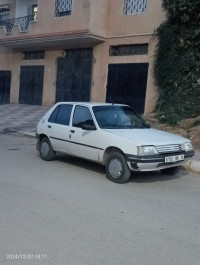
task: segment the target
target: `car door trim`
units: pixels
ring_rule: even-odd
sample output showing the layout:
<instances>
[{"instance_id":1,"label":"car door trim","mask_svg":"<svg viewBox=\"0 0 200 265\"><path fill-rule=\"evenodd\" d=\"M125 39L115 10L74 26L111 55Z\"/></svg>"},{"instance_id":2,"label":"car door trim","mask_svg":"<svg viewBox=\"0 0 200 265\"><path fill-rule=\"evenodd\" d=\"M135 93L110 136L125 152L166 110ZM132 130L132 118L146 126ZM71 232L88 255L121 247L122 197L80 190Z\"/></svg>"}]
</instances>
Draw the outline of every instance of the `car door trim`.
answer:
<instances>
[{"instance_id":1,"label":"car door trim","mask_svg":"<svg viewBox=\"0 0 200 265\"><path fill-rule=\"evenodd\" d=\"M63 139L59 138L53 137L50 136L51 139L57 140L65 142L67 142L78 145L85 146L91 148L101 150L105 150L102 148L98 147L84 144L76 142Z\"/></svg>"}]
</instances>

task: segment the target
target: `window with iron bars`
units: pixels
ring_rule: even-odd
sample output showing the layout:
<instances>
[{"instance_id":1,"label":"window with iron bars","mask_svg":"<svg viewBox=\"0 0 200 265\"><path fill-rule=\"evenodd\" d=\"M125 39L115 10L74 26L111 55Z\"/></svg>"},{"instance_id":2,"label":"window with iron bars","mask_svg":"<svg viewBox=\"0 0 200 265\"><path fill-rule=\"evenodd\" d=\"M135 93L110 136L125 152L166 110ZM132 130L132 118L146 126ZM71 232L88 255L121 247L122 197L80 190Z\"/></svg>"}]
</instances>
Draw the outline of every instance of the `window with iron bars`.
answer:
<instances>
[{"instance_id":1,"label":"window with iron bars","mask_svg":"<svg viewBox=\"0 0 200 265\"><path fill-rule=\"evenodd\" d=\"M0 26L3 26L6 22L7 24L7 22L9 18L9 14L10 10L6 7L4 7L0 6Z\"/></svg>"},{"instance_id":2,"label":"window with iron bars","mask_svg":"<svg viewBox=\"0 0 200 265\"><path fill-rule=\"evenodd\" d=\"M110 46L109 55L110 56L121 56L138 55L144 55L148 54L148 44L146 43L142 43L144 44L138 44L124 45Z\"/></svg>"},{"instance_id":3,"label":"window with iron bars","mask_svg":"<svg viewBox=\"0 0 200 265\"><path fill-rule=\"evenodd\" d=\"M22 57L24 60L34 60L45 59L45 51L41 50L43 51L31 51L23 52Z\"/></svg>"},{"instance_id":4,"label":"window with iron bars","mask_svg":"<svg viewBox=\"0 0 200 265\"><path fill-rule=\"evenodd\" d=\"M134 14L146 12L147 6L147 0L124 0L124 8L123 12L125 15L129 15Z\"/></svg>"},{"instance_id":5,"label":"window with iron bars","mask_svg":"<svg viewBox=\"0 0 200 265\"><path fill-rule=\"evenodd\" d=\"M72 0L55 0L55 16L58 17L66 16L71 14L72 6Z\"/></svg>"}]
</instances>

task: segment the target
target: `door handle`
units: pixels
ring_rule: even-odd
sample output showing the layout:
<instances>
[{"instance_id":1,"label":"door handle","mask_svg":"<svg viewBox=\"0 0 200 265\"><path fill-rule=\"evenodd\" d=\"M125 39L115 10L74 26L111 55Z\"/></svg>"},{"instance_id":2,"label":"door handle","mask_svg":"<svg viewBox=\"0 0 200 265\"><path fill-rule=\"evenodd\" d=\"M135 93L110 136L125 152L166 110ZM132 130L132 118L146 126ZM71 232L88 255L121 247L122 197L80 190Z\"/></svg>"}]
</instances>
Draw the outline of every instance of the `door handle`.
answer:
<instances>
[{"instance_id":1,"label":"door handle","mask_svg":"<svg viewBox=\"0 0 200 265\"><path fill-rule=\"evenodd\" d=\"M70 133L75 133L75 130L70 130Z\"/></svg>"},{"instance_id":2,"label":"door handle","mask_svg":"<svg viewBox=\"0 0 200 265\"><path fill-rule=\"evenodd\" d=\"M51 128L51 125L48 125L48 128Z\"/></svg>"}]
</instances>

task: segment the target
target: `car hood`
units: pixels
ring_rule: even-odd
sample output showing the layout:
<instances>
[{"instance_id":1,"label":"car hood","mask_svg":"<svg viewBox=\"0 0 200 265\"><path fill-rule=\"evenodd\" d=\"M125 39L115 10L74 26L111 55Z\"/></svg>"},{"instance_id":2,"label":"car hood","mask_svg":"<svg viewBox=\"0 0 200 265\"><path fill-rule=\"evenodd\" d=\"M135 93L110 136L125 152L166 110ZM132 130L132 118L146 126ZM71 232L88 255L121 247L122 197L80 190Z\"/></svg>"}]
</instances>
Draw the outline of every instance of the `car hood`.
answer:
<instances>
[{"instance_id":1,"label":"car hood","mask_svg":"<svg viewBox=\"0 0 200 265\"><path fill-rule=\"evenodd\" d=\"M106 131L112 134L114 134L134 141L141 145L160 145L175 144L179 144L184 143L189 141L189 140L181 136L167 132L151 128L146 128L148 129L143 128L145 129L107 129L103 130Z\"/></svg>"}]
</instances>

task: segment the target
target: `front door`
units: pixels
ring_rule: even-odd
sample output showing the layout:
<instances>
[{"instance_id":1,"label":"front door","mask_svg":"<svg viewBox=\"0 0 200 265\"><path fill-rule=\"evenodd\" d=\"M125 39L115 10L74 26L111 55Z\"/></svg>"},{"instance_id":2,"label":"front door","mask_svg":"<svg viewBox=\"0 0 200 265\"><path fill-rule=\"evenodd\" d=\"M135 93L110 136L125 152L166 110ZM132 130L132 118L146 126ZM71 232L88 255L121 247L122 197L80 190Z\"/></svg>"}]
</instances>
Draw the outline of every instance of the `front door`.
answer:
<instances>
[{"instance_id":1,"label":"front door","mask_svg":"<svg viewBox=\"0 0 200 265\"><path fill-rule=\"evenodd\" d=\"M43 86L44 72L44 66L21 66L20 81L19 104L23 104L38 105L42 105Z\"/></svg>"},{"instance_id":2,"label":"front door","mask_svg":"<svg viewBox=\"0 0 200 265\"><path fill-rule=\"evenodd\" d=\"M144 113L145 100L146 94L146 90L148 71L148 63L133 63L135 64L129 63L131 64L110 64L108 70L108 76L107 89L106 102L120 103L129 105L140 114Z\"/></svg>"},{"instance_id":3,"label":"front door","mask_svg":"<svg viewBox=\"0 0 200 265\"><path fill-rule=\"evenodd\" d=\"M0 71L0 104L9 104L10 102L10 94L11 78L11 71Z\"/></svg>"},{"instance_id":4,"label":"front door","mask_svg":"<svg viewBox=\"0 0 200 265\"><path fill-rule=\"evenodd\" d=\"M58 58L57 65L57 72L56 93L56 102L63 101L90 101L91 74L92 72L92 49L79 49L77 50L66 50L66 58Z\"/></svg>"},{"instance_id":5,"label":"front door","mask_svg":"<svg viewBox=\"0 0 200 265\"><path fill-rule=\"evenodd\" d=\"M73 115L72 126L70 130L70 153L73 155L81 157L92 160L98 161L98 138L99 140L98 134L98 130L95 129L91 130L86 130L83 128L83 124L87 124L89 126L95 126L91 113L88 107L79 105L78 104L75 108Z\"/></svg>"}]
</instances>

